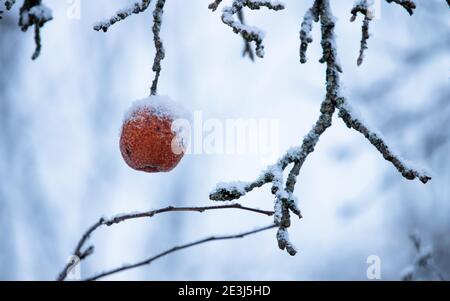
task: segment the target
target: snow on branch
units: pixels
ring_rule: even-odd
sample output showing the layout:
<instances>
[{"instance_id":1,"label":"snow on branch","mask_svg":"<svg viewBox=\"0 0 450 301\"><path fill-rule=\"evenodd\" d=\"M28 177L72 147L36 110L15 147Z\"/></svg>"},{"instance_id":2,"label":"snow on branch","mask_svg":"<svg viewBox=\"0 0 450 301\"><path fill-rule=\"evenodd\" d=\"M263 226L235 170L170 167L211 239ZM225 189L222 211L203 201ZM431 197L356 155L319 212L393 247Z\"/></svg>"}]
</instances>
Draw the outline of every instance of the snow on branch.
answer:
<instances>
[{"instance_id":1,"label":"snow on branch","mask_svg":"<svg viewBox=\"0 0 450 301\"><path fill-rule=\"evenodd\" d=\"M415 8L416 10L416 5L414 1L410 0L385 0L389 3L395 3L401 6L411 15L413 15L414 11Z\"/></svg>"},{"instance_id":2,"label":"snow on branch","mask_svg":"<svg viewBox=\"0 0 450 301\"><path fill-rule=\"evenodd\" d=\"M108 227L123 222L136 219L149 218L159 214L171 212L197 212L202 213L208 211L230 209L235 209L252 212L268 216L272 216L275 212L252 208L243 206L239 204L231 204L227 205L198 207L175 207L171 206L155 210L134 213L122 214L109 218L102 217L83 234L76 247L73 253L79 260L80 262L94 253L94 246L92 245L85 247L90 237L95 231L101 227L106 226ZM243 233L227 236L212 237L181 246L175 247L152 258L141 262L137 264L127 266L127 268L122 267L105 273L100 274L86 280L94 280L125 270L145 265L161 257L173 252L200 244L215 240L222 240L227 239L240 238L263 231L271 229L275 227L275 225L271 225L266 227ZM70 271L74 268L74 262L68 262L58 276L56 280L61 281L65 280Z\"/></svg>"},{"instance_id":3,"label":"snow on branch","mask_svg":"<svg viewBox=\"0 0 450 301\"><path fill-rule=\"evenodd\" d=\"M307 11L304 17L301 25L300 38L301 42L300 53L300 63L306 63L307 61L306 53L308 48L308 45L313 42L313 38L311 33L313 26L313 22L319 22L319 6L320 2L315 1L313 6Z\"/></svg>"},{"instance_id":4,"label":"snow on branch","mask_svg":"<svg viewBox=\"0 0 450 301\"><path fill-rule=\"evenodd\" d=\"M162 40L160 36L160 32L162 23L162 18L164 10L165 0L158 0L153 13L154 22L152 30L154 35L154 43L156 51L154 62L152 69L155 73L155 76L151 88L151 95L157 95L157 86L161 71L161 62L165 56L165 52Z\"/></svg>"},{"instance_id":5,"label":"snow on branch","mask_svg":"<svg viewBox=\"0 0 450 301\"><path fill-rule=\"evenodd\" d=\"M109 27L120 21L124 20L133 14L138 14L143 12L147 9L151 2L151 0L141 0L140 2L136 2L131 6L120 10L115 13L115 15L108 19L97 23L94 26L94 30L99 31L101 30L105 32L109 29Z\"/></svg>"},{"instance_id":6,"label":"snow on branch","mask_svg":"<svg viewBox=\"0 0 450 301\"><path fill-rule=\"evenodd\" d=\"M339 112L339 117L341 117L348 127L353 129L359 132L381 153L385 160L391 162L402 175L404 177L409 180L413 180L417 178L423 183L426 184L431 178L429 172L422 168L416 166L412 163L406 160L388 146L381 134L376 131L369 128L362 120L352 107L348 104L344 98L341 98L338 104Z\"/></svg>"},{"instance_id":7,"label":"snow on branch","mask_svg":"<svg viewBox=\"0 0 450 301\"><path fill-rule=\"evenodd\" d=\"M285 9L285 5L277 1L263 0L233 0L232 6L223 8L222 21L233 29L236 34L240 34L248 43L255 42L256 46L256 55L261 58L264 57L264 47L263 43L264 33L257 28L246 25L240 20L235 20L234 15L238 14L246 7L252 10L258 10L263 7L276 11ZM209 8L214 12L222 2L217 0L209 5Z\"/></svg>"},{"instance_id":8,"label":"snow on branch","mask_svg":"<svg viewBox=\"0 0 450 301\"><path fill-rule=\"evenodd\" d=\"M4 5L7 10L11 10L12 6L15 4L16 0L5 0L4 3ZM4 11L0 9L0 20L2 19L2 15L4 12Z\"/></svg>"},{"instance_id":9,"label":"snow on branch","mask_svg":"<svg viewBox=\"0 0 450 301\"><path fill-rule=\"evenodd\" d=\"M358 12L365 16L364 17L362 28L362 36L361 41L360 52L359 56L357 60L357 65L359 66L363 63L365 50L368 49L368 39L370 38L369 27L371 21L373 20L374 16L373 10L370 8L373 4L373 0L356 0L353 8L351 11L352 16L350 20L351 22L355 22Z\"/></svg>"},{"instance_id":10,"label":"snow on branch","mask_svg":"<svg viewBox=\"0 0 450 301\"><path fill-rule=\"evenodd\" d=\"M242 36L243 37L244 45L244 49L242 53L242 54L243 57L248 56L252 62L253 61L255 60L255 54L252 48L251 43ZM245 20L243 10L239 11L237 15L240 22L245 25Z\"/></svg>"},{"instance_id":11,"label":"snow on branch","mask_svg":"<svg viewBox=\"0 0 450 301\"><path fill-rule=\"evenodd\" d=\"M415 168L409 163L394 152L389 147L377 132L369 129L358 115L350 107L345 98L340 95L340 74L342 70L338 56L335 35L335 25L336 19L332 13L329 0L315 0L313 5L306 14L303 21L300 36L301 41L300 56L302 64L306 62L306 51L308 44L312 42L311 32L312 22L320 22L321 30L321 36L322 56L320 62L326 64L326 96L322 102L319 117L310 132L305 136L301 145L291 149L275 164L267 168L255 181L247 182L219 183L210 194L210 199L214 201L229 201L239 199L251 191L272 182L272 193L275 197L274 204L274 221L278 228L277 239L280 249L286 249L290 255L295 255L297 251L289 240L288 229L291 225L290 212L301 218L301 213L297 205L297 201L293 194L299 173L306 159L314 150L321 136L332 124L332 119L335 111L339 109L339 115L350 128L362 133L377 150L400 171L403 176L409 180L419 178L423 183L427 183L431 178L425 171ZM292 166L285 184L283 173L288 166ZM358 2L362 3L367 4L366 0Z\"/></svg>"},{"instance_id":12,"label":"snow on branch","mask_svg":"<svg viewBox=\"0 0 450 301\"><path fill-rule=\"evenodd\" d=\"M155 74L150 90L150 95L157 95L157 88L162 68L161 66L161 62L165 57L165 52L163 42L160 36L162 21L166 0L157 0L153 13L153 23L152 30L154 38L154 43L156 51L152 68L152 70ZM108 32L109 27L120 21L124 20L133 14L138 14L146 11L151 3L151 0L143 0L139 2L136 2L131 6L127 8L119 10L114 16L107 20L98 23L94 25L94 30L99 31Z\"/></svg>"},{"instance_id":13,"label":"snow on branch","mask_svg":"<svg viewBox=\"0 0 450 301\"><path fill-rule=\"evenodd\" d=\"M42 46L41 41L40 29L45 25L45 23L53 19L52 12L48 7L42 4L42 0L25 0L20 10L20 14L19 25L22 31L26 32L30 26L34 26L34 37L36 46L34 52L32 56L32 61L38 58L40 54ZM8 10L11 8L15 1L8 1L4 3Z\"/></svg>"}]
</instances>

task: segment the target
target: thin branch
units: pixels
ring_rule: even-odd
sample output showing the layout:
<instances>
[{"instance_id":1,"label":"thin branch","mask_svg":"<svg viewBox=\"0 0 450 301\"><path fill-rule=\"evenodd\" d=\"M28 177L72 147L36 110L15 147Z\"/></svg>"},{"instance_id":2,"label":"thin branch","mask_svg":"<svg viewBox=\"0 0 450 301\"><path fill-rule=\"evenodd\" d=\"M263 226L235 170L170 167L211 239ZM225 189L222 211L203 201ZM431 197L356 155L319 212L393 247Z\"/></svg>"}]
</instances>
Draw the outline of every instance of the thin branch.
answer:
<instances>
[{"instance_id":1,"label":"thin branch","mask_svg":"<svg viewBox=\"0 0 450 301\"><path fill-rule=\"evenodd\" d=\"M256 55L261 58L264 57L264 51L263 38L264 34L260 30L250 26L245 25L244 23L238 20L235 20L234 16L240 12L246 7L252 10L258 10L263 7L276 11L285 9L285 6L279 2L267 0L233 0L233 4L229 7L224 7L222 15L222 21L226 24L231 27L236 34L240 34L248 43L255 42L256 46ZM208 6L213 11L215 11L221 2L216 0Z\"/></svg>"},{"instance_id":2,"label":"thin branch","mask_svg":"<svg viewBox=\"0 0 450 301\"><path fill-rule=\"evenodd\" d=\"M213 236L190 243L182 245L176 246L163 252L149 258L145 260L132 264L128 264L111 270L106 272L101 273L95 276L85 279L85 281L93 281L114 274L124 271L132 269L151 264L154 261L175 252L209 242L223 240L227 240L243 238L247 236L255 234L272 229L277 226L273 224L268 226L237 234L229 235L217 236Z\"/></svg>"},{"instance_id":3,"label":"thin branch","mask_svg":"<svg viewBox=\"0 0 450 301\"><path fill-rule=\"evenodd\" d=\"M247 207L237 204L229 204L229 205L194 207L176 207L170 206L160 209L137 213L123 214L107 219L103 217L89 228L82 236L77 245L72 255L79 257L80 261L92 254L94 250L93 245L83 250L86 243L94 231L103 226L111 226L128 220L144 218L150 218L158 214L170 212L197 212L201 213L208 211L226 209L235 209L253 212L269 216L273 216L274 212ZM72 267L73 263L68 262L63 269L57 278L58 282L64 280Z\"/></svg>"},{"instance_id":4,"label":"thin branch","mask_svg":"<svg viewBox=\"0 0 450 301\"><path fill-rule=\"evenodd\" d=\"M359 56L357 60L357 65L359 66L363 63L364 57L364 53L368 48L368 39L370 38L369 27L370 23L374 17L373 11L368 7L373 4L373 0L356 0L353 8L351 11L352 16L350 20L351 22L355 22L358 12L365 16L364 17L362 28L362 36L361 41L360 52Z\"/></svg>"},{"instance_id":5,"label":"thin branch","mask_svg":"<svg viewBox=\"0 0 450 301\"><path fill-rule=\"evenodd\" d=\"M415 8L416 10L416 5L414 1L410 0L385 0L389 3L395 3L401 6L411 15L413 15L414 11Z\"/></svg>"},{"instance_id":6,"label":"thin branch","mask_svg":"<svg viewBox=\"0 0 450 301\"><path fill-rule=\"evenodd\" d=\"M210 3L208 7L210 9L213 11L216 11L219 5L221 4L222 0L214 0L214 2Z\"/></svg>"},{"instance_id":7,"label":"thin branch","mask_svg":"<svg viewBox=\"0 0 450 301\"><path fill-rule=\"evenodd\" d=\"M157 95L157 87L161 71L161 62L165 57L165 52L162 40L160 36L161 27L162 23L162 18L164 11L165 0L158 0L153 13L154 21L152 30L154 35L154 41L156 52L152 69L156 73L151 87L151 95Z\"/></svg>"},{"instance_id":8,"label":"thin branch","mask_svg":"<svg viewBox=\"0 0 450 301\"><path fill-rule=\"evenodd\" d=\"M242 55L244 57L247 55L251 61L255 61L255 55L250 42L243 37L244 45L244 49ZM244 14L242 10L240 10L237 14L238 18L241 23L245 25L245 21Z\"/></svg>"},{"instance_id":9,"label":"thin branch","mask_svg":"<svg viewBox=\"0 0 450 301\"><path fill-rule=\"evenodd\" d=\"M32 56L32 61L38 58L40 54L42 46L41 43L40 29L49 21L53 19L52 12L48 7L43 4L41 0L25 0L20 10L20 14L19 25L22 31L26 32L30 26L34 26L34 36L36 47L34 52ZM6 8L10 7L15 3L12 0Z\"/></svg>"},{"instance_id":10,"label":"thin branch","mask_svg":"<svg viewBox=\"0 0 450 301\"><path fill-rule=\"evenodd\" d=\"M99 31L101 30L106 33L110 26L114 25L116 23L126 19L127 18L133 14L138 14L144 12L149 6L151 2L151 0L141 0L140 2L136 2L131 6L120 10L115 13L115 15L108 19L97 23L93 26L94 30Z\"/></svg>"}]
</instances>

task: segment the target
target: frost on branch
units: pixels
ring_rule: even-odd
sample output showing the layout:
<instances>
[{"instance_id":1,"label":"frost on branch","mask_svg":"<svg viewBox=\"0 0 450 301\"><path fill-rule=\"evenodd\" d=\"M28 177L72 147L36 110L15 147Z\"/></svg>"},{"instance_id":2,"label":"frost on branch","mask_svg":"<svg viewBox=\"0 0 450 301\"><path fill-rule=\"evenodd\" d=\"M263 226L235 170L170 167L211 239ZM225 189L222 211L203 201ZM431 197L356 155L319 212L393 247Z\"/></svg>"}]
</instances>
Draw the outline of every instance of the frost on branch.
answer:
<instances>
[{"instance_id":1,"label":"frost on branch","mask_svg":"<svg viewBox=\"0 0 450 301\"><path fill-rule=\"evenodd\" d=\"M363 63L365 50L368 49L368 39L370 38L369 27L370 23L374 17L374 13L370 7L374 4L372 0L356 0L353 8L351 11L352 16L350 20L351 22L355 22L358 12L365 16L364 17L362 28L362 36L361 40L360 53L357 61L358 67Z\"/></svg>"},{"instance_id":2,"label":"frost on branch","mask_svg":"<svg viewBox=\"0 0 450 301\"><path fill-rule=\"evenodd\" d=\"M264 33L257 28L246 25L239 18L236 20L234 16L240 14L245 6L252 10L258 10L263 7L276 11L285 9L285 5L277 1L263 0L233 0L232 6L223 8L222 21L233 29L236 34L240 34L248 43L255 42L256 46L256 55L261 58L264 57L264 47L263 43ZM222 1L220 0L216 0L208 6L212 11L216 10Z\"/></svg>"},{"instance_id":3,"label":"frost on branch","mask_svg":"<svg viewBox=\"0 0 450 301\"><path fill-rule=\"evenodd\" d=\"M53 19L52 12L49 8L42 3L42 0L24 0L23 4L19 11L19 24L18 24L22 31L26 32L30 27L34 26L34 36L36 48L31 58L34 60L38 58L40 54L42 46L41 41L41 35L40 31L43 26L49 21ZM15 0L5 0L4 4L7 10L11 10L16 2ZM1 20L1 15L4 11L0 11L0 18Z\"/></svg>"},{"instance_id":4,"label":"frost on branch","mask_svg":"<svg viewBox=\"0 0 450 301\"><path fill-rule=\"evenodd\" d=\"M117 11L115 15L108 19L97 23L94 26L94 30L99 31L101 30L105 32L109 29L109 27L116 23L125 19L133 14L138 14L143 12L147 9L151 2L151 0L143 0L139 2L135 2L132 6Z\"/></svg>"},{"instance_id":5,"label":"frost on branch","mask_svg":"<svg viewBox=\"0 0 450 301\"><path fill-rule=\"evenodd\" d=\"M274 221L278 228L277 239L280 249L284 249L291 255L295 255L297 251L289 240L288 229L291 224L290 212L301 218L301 213L297 205L297 201L293 193L297 182L297 178L306 159L314 150L321 136L332 124L332 119L335 111L339 109L339 115L348 126L363 134L369 141L383 156L386 160L391 162L405 178L410 180L418 178L425 184L432 178L426 172L416 168L391 150L379 133L368 128L363 120L350 106L340 92L340 74L342 70L337 53L335 37L335 18L332 13L329 0L315 0L311 8L304 17L300 34L301 43L300 52L300 59L302 63L306 63L306 52L308 44L312 42L311 31L313 22L320 22L321 30L321 36L322 56L319 61L326 65L326 93L325 98L322 102L319 116L313 127L303 139L302 144L289 150L277 163L267 168L255 181L237 184L220 184L210 194L210 199L217 201L227 201L239 199L247 193L268 183L272 183L272 193L274 197ZM292 167L285 182L283 174L287 167ZM368 1L359 1L357 2L367 8ZM361 10L363 6L357 6L355 13Z\"/></svg>"}]
</instances>

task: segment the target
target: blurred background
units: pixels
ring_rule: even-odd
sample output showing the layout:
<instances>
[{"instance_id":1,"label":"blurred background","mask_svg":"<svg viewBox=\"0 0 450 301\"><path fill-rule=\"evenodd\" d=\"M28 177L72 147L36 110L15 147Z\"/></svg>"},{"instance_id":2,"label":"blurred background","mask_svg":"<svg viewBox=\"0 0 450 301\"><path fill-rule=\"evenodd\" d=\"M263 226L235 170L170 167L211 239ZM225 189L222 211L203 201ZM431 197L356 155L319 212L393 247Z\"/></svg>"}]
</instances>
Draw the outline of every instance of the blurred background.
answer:
<instances>
[{"instance_id":1,"label":"blurred background","mask_svg":"<svg viewBox=\"0 0 450 301\"><path fill-rule=\"evenodd\" d=\"M357 132L347 129L341 120L336 118L333 127L323 135L315 151L304 165L295 191L304 219L294 221L289 236L300 252L293 258L278 249L274 230L238 240L209 243L172 254L145 267L114 275L109 280L366 280L367 257L375 255L381 259L381 279L398 280L415 259L416 251L409 237L412 231L419 232L425 244L433 247L435 263L446 278L450 277L450 143L449 31L448 4L442 0L417 0L418 8L412 18L398 5L382 2L380 17L371 24L371 35L364 65L356 66L361 36L361 16L354 24L349 21L353 1L332 1L337 22L338 46L343 68L344 93L372 125L381 131L393 147L405 157L430 169L434 179L425 185L417 181L407 181ZM45 0L45 4L53 10L54 20L46 24L42 31L43 47L41 56L36 62L30 59L34 49L33 32L22 33L17 25L19 2L0 22L0 280L55 280L84 230L101 217L168 206L195 206L212 205L207 196L217 182L254 179L268 163L258 154L187 154L176 169L167 174L148 174L132 170L123 161L118 147L119 131L124 113L133 101L147 96L153 75L151 69L154 53L151 10L114 25L106 34L92 31L92 25L135 1L79 0L80 18L68 18L73 1ZM190 110L202 112L204 118L229 119L265 118L279 121L279 137L273 162L291 146L298 145L316 120L324 92L324 66L318 63L321 54L319 26L315 24L314 41L308 52L309 62L301 66L298 55L300 23L311 2L286 0L285 11L246 11L246 22L265 30L266 57L253 62L241 56L243 40L220 21L220 11L213 13L207 9L208 1L171 0L166 3L162 33L166 51L159 91L181 103ZM92 237L96 252L81 264L82 277L143 259L173 246L216 234L231 234L270 224L271 218L246 212L221 210L207 213L171 213L99 230ZM269 185L239 200L244 205L272 210L273 199Z\"/></svg>"}]
</instances>

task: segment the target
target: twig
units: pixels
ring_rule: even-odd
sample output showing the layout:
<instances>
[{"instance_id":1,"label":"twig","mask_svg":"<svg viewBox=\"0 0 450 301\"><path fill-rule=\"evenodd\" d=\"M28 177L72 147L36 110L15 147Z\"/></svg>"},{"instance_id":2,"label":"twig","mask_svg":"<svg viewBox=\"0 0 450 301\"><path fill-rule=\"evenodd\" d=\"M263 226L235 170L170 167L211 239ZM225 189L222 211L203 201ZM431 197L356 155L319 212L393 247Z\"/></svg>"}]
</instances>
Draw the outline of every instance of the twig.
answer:
<instances>
[{"instance_id":1,"label":"twig","mask_svg":"<svg viewBox=\"0 0 450 301\"><path fill-rule=\"evenodd\" d=\"M363 63L365 50L368 49L368 40L370 37L369 30L369 26L374 17L374 15L369 6L373 4L373 0L356 0L353 8L351 11L352 16L350 20L351 22L355 21L358 13L364 14L364 18L362 28L362 36L361 41L360 52L359 56L357 60L357 65L359 66Z\"/></svg>"},{"instance_id":2,"label":"twig","mask_svg":"<svg viewBox=\"0 0 450 301\"><path fill-rule=\"evenodd\" d=\"M151 2L151 0L141 0L140 2L136 2L131 6L120 10L115 13L115 15L108 19L97 23L93 26L94 30L98 31L102 30L103 32L107 32L107 31L111 26L120 21L124 20L133 14L138 14L143 12L147 9Z\"/></svg>"},{"instance_id":3,"label":"twig","mask_svg":"<svg viewBox=\"0 0 450 301\"><path fill-rule=\"evenodd\" d=\"M250 42L243 37L244 45L244 49L242 55L244 58L247 54L251 61L255 61L255 55ZM237 14L240 22L245 25L245 21L244 14L242 10L240 10Z\"/></svg>"},{"instance_id":4,"label":"twig","mask_svg":"<svg viewBox=\"0 0 450 301\"><path fill-rule=\"evenodd\" d=\"M165 57L165 52L162 40L160 36L160 33L162 21L162 17L164 10L165 0L158 0L153 13L154 21L152 30L154 35L154 41L156 52L152 69L156 73L151 87L151 95L157 95L157 87L161 71L161 62Z\"/></svg>"},{"instance_id":5,"label":"twig","mask_svg":"<svg viewBox=\"0 0 450 301\"><path fill-rule=\"evenodd\" d=\"M250 26L245 25L244 23L239 20L235 20L234 16L240 12L246 7L252 10L258 10L263 7L276 11L285 9L284 5L279 2L267 0L233 0L233 4L229 7L224 7L222 15L222 21L226 24L231 27L236 34L240 34L248 43L255 42L256 46L256 55L261 58L264 57L264 51L263 38L264 34L260 30ZM214 12L220 4L221 1L216 0L208 6Z\"/></svg>"},{"instance_id":6,"label":"twig","mask_svg":"<svg viewBox=\"0 0 450 301\"><path fill-rule=\"evenodd\" d=\"M36 46L35 50L32 56L32 61L38 58L41 51L41 43L40 30L45 24L47 22L53 19L52 12L49 8L44 5L41 0L25 0L20 10L20 14L19 25L22 31L27 31L29 27L34 26L35 33L34 37ZM10 1L7 7L11 8L14 3L14 1Z\"/></svg>"},{"instance_id":7,"label":"twig","mask_svg":"<svg viewBox=\"0 0 450 301\"><path fill-rule=\"evenodd\" d=\"M332 124L332 118L337 108L339 111L339 115L348 126L363 134L369 141L383 156L386 160L391 162L405 178L411 180L418 178L425 184L431 179L427 172L417 169L389 148L387 144L377 132L369 128L350 106L340 92L340 74L342 70L338 58L335 37L335 18L332 13L329 0L315 0L314 4L304 17L300 34L301 43L300 54L301 63L306 63L306 52L308 45L313 40L310 34L312 27L312 22L320 21L322 38L321 42L322 50L322 56L320 62L326 64L326 95L321 106L321 114L310 132L305 136L301 146L290 149L275 165L269 166L254 182L219 183L210 194L210 199L216 201L226 201L239 199L247 193L268 183L272 183L272 192L275 196L274 207L274 220L279 229L277 236L278 244L281 249L286 249L290 255L294 255L296 251L290 242L287 230L290 225L290 211L301 218L301 214L296 204L296 200L293 193L301 168L306 159L314 150L321 136ZM283 172L290 164L293 164L284 188Z\"/></svg>"},{"instance_id":8,"label":"twig","mask_svg":"<svg viewBox=\"0 0 450 301\"><path fill-rule=\"evenodd\" d=\"M389 3L395 3L401 6L411 15L413 15L414 11L415 8L416 10L416 5L414 1L410 0L385 0Z\"/></svg>"},{"instance_id":9,"label":"twig","mask_svg":"<svg viewBox=\"0 0 450 301\"><path fill-rule=\"evenodd\" d=\"M194 207L176 207L170 206L160 209L137 213L124 214L107 219L103 217L89 228L82 236L77 245L73 253L73 255L78 257L81 261L93 253L94 249L92 245L85 250L83 248L93 232L102 226L110 226L129 220L143 218L149 218L161 213L172 212L197 212L201 213L206 211L226 209L236 209L248 211L270 216L274 215L274 212L247 207L237 204L229 204L229 205ZM68 262L64 267L60 274L58 275L57 280L61 281L65 279L68 273L72 267L73 263Z\"/></svg>"},{"instance_id":10,"label":"twig","mask_svg":"<svg viewBox=\"0 0 450 301\"><path fill-rule=\"evenodd\" d=\"M313 25L313 22L319 22L319 17L320 11L319 13L320 6L319 8L320 3L319 1L315 1L312 7L306 12L301 25L300 36L301 43L300 46L300 62L303 64L307 62L306 52L309 44L313 42L313 38L311 34L312 29Z\"/></svg>"},{"instance_id":11,"label":"twig","mask_svg":"<svg viewBox=\"0 0 450 301\"><path fill-rule=\"evenodd\" d=\"M190 243L174 247L147 259L133 264L128 264L111 270L106 272L103 272L95 276L85 279L85 281L93 281L114 274L124 271L136 268L143 266L148 265L154 261L172 253L178 251L195 246L209 242L223 240L237 239L272 229L276 227L273 223L272 225L267 226L250 231L232 235L213 236Z\"/></svg>"}]
</instances>

